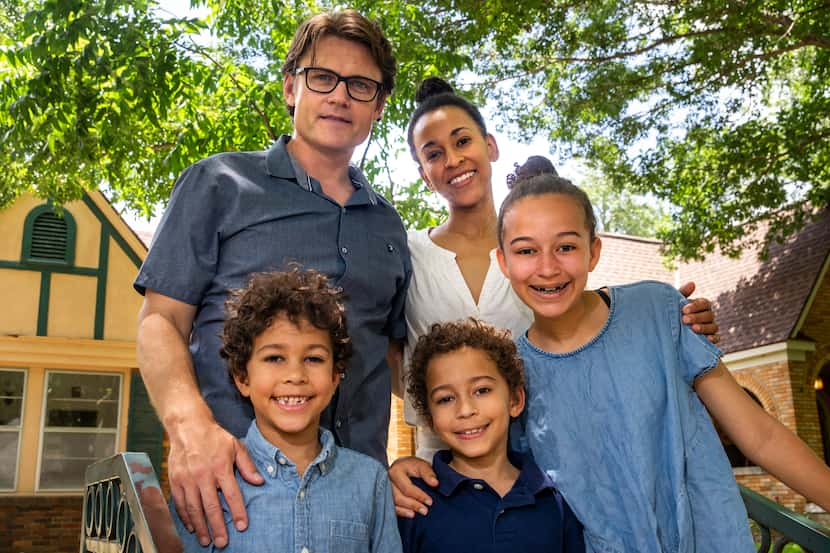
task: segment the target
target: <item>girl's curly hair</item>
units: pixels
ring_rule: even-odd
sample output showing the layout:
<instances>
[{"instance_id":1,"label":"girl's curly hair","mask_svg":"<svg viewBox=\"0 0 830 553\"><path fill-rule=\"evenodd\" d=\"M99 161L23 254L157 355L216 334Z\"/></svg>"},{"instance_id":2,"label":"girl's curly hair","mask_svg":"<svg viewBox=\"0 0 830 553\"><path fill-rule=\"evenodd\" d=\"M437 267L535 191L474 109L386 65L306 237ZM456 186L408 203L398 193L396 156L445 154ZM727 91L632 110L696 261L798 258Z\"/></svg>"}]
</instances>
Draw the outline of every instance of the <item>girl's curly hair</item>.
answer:
<instances>
[{"instance_id":1,"label":"girl's curly hair","mask_svg":"<svg viewBox=\"0 0 830 553\"><path fill-rule=\"evenodd\" d=\"M326 276L315 270L305 270L295 266L286 271L258 273L252 275L247 287L231 291L226 304L226 317L222 337L223 345L219 353L227 361L230 374L243 380L247 380L247 364L251 357L254 339L267 329L277 317L283 316L296 325L305 320L317 328L328 332L332 342L335 371L343 373L352 353L352 344L347 330L343 290L331 286Z\"/></svg>"}]
</instances>

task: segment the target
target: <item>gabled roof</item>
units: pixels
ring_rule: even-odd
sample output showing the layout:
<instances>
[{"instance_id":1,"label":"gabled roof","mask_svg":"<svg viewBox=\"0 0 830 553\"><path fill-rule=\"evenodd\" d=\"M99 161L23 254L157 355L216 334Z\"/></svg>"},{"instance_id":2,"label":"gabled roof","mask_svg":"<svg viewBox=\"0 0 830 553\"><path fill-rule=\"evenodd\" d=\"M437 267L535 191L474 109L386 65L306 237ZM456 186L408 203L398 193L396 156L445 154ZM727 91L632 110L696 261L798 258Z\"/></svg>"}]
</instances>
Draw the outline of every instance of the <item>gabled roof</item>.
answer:
<instances>
[{"instance_id":1,"label":"gabled roof","mask_svg":"<svg viewBox=\"0 0 830 553\"><path fill-rule=\"evenodd\" d=\"M809 224L783 244L772 244L767 261L758 260L759 247L746 248L738 259L732 259L718 253L708 255L704 261L680 264L676 271L670 271L663 266L659 251L660 241L621 235L599 233L603 244L600 261L589 279L588 288L622 284L647 279L659 280L676 286L692 280L696 285L695 296L706 297L713 301L722 339L719 346L726 354L796 338L797 327L826 264L830 263L830 211L826 211L818 220ZM758 229L752 238L764 237L766 226Z\"/></svg>"},{"instance_id":2,"label":"gabled roof","mask_svg":"<svg viewBox=\"0 0 830 553\"><path fill-rule=\"evenodd\" d=\"M830 254L830 211L825 211L818 220L809 224L782 244L771 244L767 261L758 260L758 248L747 248L738 259L731 259L718 253L709 255L705 261L680 265L678 272L679 282L696 281L698 293L716 302L716 313L722 338L719 347L726 353L744 350L795 338L802 313L809 308L809 300ZM752 238L761 238L766 231L766 226L758 229Z\"/></svg>"},{"instance_id":3,"label":"gabled roof","mask_svg":"<svg viewBox=\"0 0 830 553\"><path fill-rule=\"evenodd\" d=\"M114 237L129 255L140 265L147 253L148 248L146 243L140 239L136 232L123 218L100 190L95 189L85 192L84 202L88 207L94 211L98 211L100 215L106 219L115 232Z\"/></svg>"},{"instance_id":4,"label":"gabled roof","mask_svg":"<svg viewBox=\"0 0 830 553\"><path fill-rule=\"evenodd\" d=\"M600 260L594 270L589 276L587 288L591 289L607 286L625 284L642 280L656 280L673 284L674 280L673 273L663 265L663 261L659 250L661 243L657 240L639 237L608 233L598 233L602 243Z\"/></svg>"}]
</instances>

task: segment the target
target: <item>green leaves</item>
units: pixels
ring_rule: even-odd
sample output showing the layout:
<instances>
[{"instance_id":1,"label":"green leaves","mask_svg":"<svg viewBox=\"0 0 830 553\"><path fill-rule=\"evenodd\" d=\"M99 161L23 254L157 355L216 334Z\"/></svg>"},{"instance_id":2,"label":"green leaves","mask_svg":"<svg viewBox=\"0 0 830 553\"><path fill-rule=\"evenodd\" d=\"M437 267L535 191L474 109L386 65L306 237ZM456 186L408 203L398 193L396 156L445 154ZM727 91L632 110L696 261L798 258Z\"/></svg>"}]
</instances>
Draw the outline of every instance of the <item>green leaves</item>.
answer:
<instances>
[{"instance_id":1,"label":"green leaves","mask_svg":"<svg viewBox=\"0 0 830 553\"><path fill-rule=\"evenodd\" d=\"M395 166L417 83L428 75L442 75L477 102L491 101L500 108L500 124L525 138L544 134L559 153L583 157L604 176L612 190L652 195L669 204L670 222L660 233L672 255L695 257L719 247L734 254L759 217L772 216L774 235L793 231L830 198L830 7L817 1L728 3L712 0L655 3L636 0L595 0L591 2L432 0L416 3L400 0L358 0L353 7L379 20L394 47L400 65L397 86L375 135L366 170L412 226L434 225L443 214L415 178L402 178ZM311 14L335 6L327 1L196 0L209 14L204 20L171 16L154 1L99 0L0 0L0 164L0 207L26 189L59 203L78 197L85 188L104 187L134 210L147 215L166 199L177 174L190 163L219 151L261 149L292 126L283 104L279 69L296 26Z\"/></svg>"}]
</instances>

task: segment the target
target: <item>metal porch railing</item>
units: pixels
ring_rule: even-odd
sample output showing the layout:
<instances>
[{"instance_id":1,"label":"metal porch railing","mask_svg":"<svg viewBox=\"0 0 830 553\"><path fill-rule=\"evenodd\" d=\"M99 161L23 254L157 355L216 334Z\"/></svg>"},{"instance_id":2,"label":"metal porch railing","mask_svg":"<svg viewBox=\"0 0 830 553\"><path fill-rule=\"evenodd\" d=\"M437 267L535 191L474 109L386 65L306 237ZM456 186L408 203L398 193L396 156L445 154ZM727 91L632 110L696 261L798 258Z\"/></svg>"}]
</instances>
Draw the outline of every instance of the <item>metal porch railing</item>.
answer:
<instances>
[{"instance_id":1,"label":"metal porch railing","mask_svg":"<svg viewBox=\"0 0 830 553\"><path fill-rule=\"evenodd\" d=\"M80 553L178 553L182 551L182 546L174 527L170 513L149 458L145 453L132 453L126 452L101 460L86 468L86 492L83 504L83 521L80 540Z\"/></svg>"},{"instance_id":2,"label":"metal porch railing","mask_svg":"<svg viewBox=\"0 0 830 553\"><path fill-rule=\"evenodd\" d=\"M797 544L807 553L830 553L830 529L821 526L804 516L800 515L761 495L741 485L740 491L750 518L758 525L761 535L761 543L758 548L759 552L781 553L787 544ZM772 530L776 531L780 536L772 543Z\"/></svg>"},{"instance_id":3,"label":"metal porch railing","mask_svg":"<svg viewBox=\"0 0 830 553\"><path fill-rule=\"evenodd\" d=\"M148 456L143 453L126 452L101 460L89 466L86 471L86 492L83 504L83 520L80 539L80 553L180 553L182 548L169 511ZM808 553L830 553L830 530L741 485L740 490L750 518L759 526L761 537L759 552L782 553L786 544L797 544ZM772 543L772 530L781 536Z\"/></svg>"}]
</instances>

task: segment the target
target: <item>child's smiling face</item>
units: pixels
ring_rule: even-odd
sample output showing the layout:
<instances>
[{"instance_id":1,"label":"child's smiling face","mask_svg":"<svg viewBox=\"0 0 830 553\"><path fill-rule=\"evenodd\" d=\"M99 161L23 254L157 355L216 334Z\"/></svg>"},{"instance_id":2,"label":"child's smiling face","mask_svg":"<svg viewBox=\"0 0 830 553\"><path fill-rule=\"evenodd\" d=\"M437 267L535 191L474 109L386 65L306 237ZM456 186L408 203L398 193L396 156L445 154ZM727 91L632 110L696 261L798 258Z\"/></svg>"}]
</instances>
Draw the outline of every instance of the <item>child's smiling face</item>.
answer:
<instances>
[{"instance_id":1,"label":"child's smiling face","mask_svg":"<svg viewBox=\"0 0 830 553\"><path fill-rule=\"evenodd\" d=\"M265 438L274 445L280 446L288 441L295 443L302 440L318 440L319 416L330 401L339 382L339 374L334 370L332 341L328 331L320 329L301 319L297 325L284 316L277 316L267 329L254 338L251 357L247 364L247 378L233 377L242 396L250 398L254 409L258 427Z\"/></svg>"},{"instance_id":2,"label":"child's smiling face","mask_svg":"<svg viewBox=\"0 0 830 553\"><path fill-rule=\"evenodd\" d=\"M549 193L529 196L517 200L504 215L502 236L503 248L498 251L498 259L502 270L520 299L533 310L536 318L555 319L567 314L580 300L586 285L589 272L593 270L599 259L601 244L598 238L591 239L583 209L575 199L565 194Z\"/></svg>"},{"instance_id":3,"label":"child's smiling face","mask_svg":"<svg viewBox=\"0 0 830 553\"><path fill-rule=\"evenodd\" d=\"M524 408L524 390L520 388L512 394L506 380L488 354L481 350L465 346L460 349L434 356L429 362L426 377L427 400L433 429L453 451L453 465L478 464L484 460L506 454L508 432L510 417L518 416Z\"/></svg>"}]
</instances>

